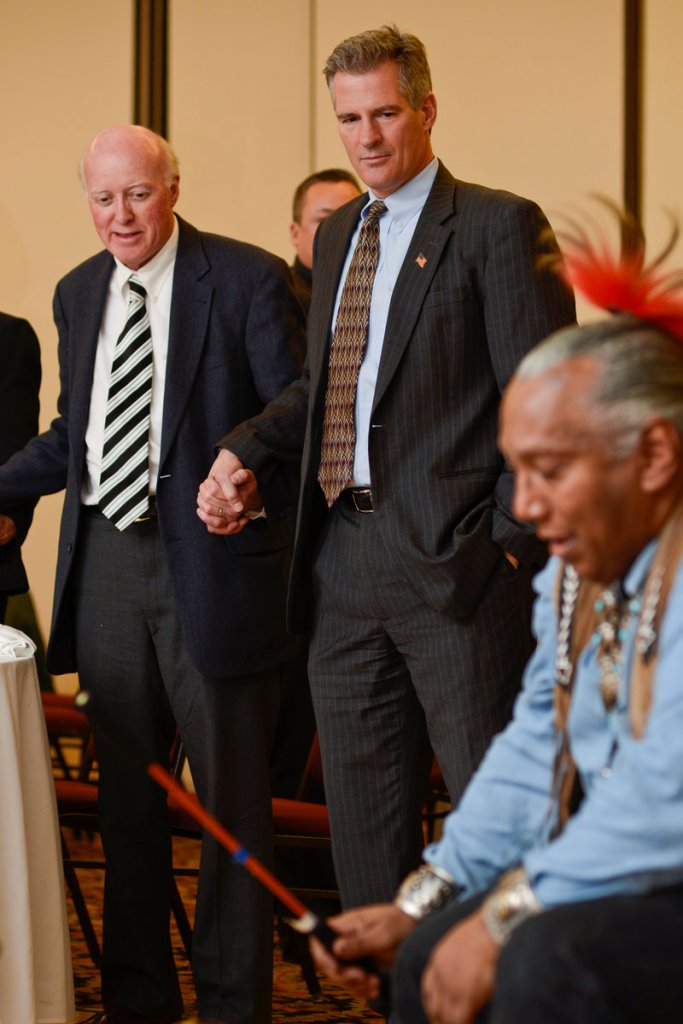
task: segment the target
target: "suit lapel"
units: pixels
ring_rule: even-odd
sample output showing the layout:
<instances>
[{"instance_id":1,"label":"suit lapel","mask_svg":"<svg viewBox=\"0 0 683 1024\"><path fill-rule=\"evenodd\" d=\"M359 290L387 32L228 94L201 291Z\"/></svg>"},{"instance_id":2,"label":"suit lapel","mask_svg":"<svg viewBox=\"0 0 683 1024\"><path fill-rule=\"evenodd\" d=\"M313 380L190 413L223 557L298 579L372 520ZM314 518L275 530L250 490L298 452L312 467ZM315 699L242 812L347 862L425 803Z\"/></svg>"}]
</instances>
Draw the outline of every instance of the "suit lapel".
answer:
<instances>
[{"instance_id":1,"label":"suit lapel","mask_svg":"<svg viewBox=\"0 0 683 1024\"><path fill-rule=\"evenodd\" d=\"M200 358L207 336L213 291L213 284L200 280L211 270L198 231L179 217L180 234L174 272L169 331L167 365L165 385L160 462L162 466L174 440L192 389Z\"/></svg>"},{"instance_id":2,"label":"suit lapel","mask_svg":"<svg viewBox=\"0 0 683 1024\"><path fill-rule=\"evenodd\" d=\"M439 266L444 249L454 229L455 192L456 182L441 163L437 175L420 217L397 280L388 315L374 398L373 407L381 400L398 366L419 317L423 301Z\"/></svg>"},{"instance_id":3,"label":"suit lapel","mask_svg":"<svg viewBox=\"0 0 683 1024\"><path fill-rule=\"evenodd\" d=\"M113 259L109 253L103 251L92 273L88 274L74 300L74 308L78 308L78 323L72 332L76 342L70 345L70 359L72 363L72 374L70 382L69 419L70 443L75 465L81 473L85 455L85 440L90 409L95 364L100 328L114 264Z\"/></svg>"}]
</instances>

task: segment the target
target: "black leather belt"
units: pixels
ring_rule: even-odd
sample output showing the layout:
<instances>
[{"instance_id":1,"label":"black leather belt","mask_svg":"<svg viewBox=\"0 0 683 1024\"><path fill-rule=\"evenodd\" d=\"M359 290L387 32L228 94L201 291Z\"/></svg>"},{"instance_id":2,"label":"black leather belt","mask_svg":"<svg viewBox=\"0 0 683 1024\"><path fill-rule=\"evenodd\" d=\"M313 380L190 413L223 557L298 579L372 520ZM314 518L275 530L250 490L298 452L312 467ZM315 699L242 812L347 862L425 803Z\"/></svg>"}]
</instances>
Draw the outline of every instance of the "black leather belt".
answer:
<instances>
[{"instance_id":1,"label":"black leather belt","mask_svg":"<svg viewBox=\"0 0 683 1024\"><path fill-rule=\"evenodd\" d=\"M371 488L347 488L340 493L340 500L347 504L352 506L357 512L365 514L374 512L373 498Z\"/></svg>"}]
</instances>

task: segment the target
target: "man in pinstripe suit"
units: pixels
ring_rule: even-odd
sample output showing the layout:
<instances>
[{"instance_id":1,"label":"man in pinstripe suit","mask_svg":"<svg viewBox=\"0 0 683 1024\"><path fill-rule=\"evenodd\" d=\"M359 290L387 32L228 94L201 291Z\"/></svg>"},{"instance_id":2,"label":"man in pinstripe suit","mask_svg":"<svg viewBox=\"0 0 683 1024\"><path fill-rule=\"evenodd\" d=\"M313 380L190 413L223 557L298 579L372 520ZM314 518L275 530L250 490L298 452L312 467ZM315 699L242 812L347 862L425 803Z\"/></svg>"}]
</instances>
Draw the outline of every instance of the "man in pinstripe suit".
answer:
<instances>
[{"instance_id":1,"label":"man in pinstripe suit","mask_svg":"<svg viewBox=\"0 0 683 1024\"><path fill-rule=\"evenodd\" d=\"M574 301L554 275L538 268L538 256L555 248L546 220L537 205L510 194L456 181L433 156L430 136L437 112L425 50L417 38L386 26L342 42L325 67L341 137L352 165L370 191L329 216L317 233L306 373L258 416L229 433L199 497L199 514L211 531L226 534L248 527L245 512L261 506L260 489L281 459L296 459L304 442L301 492L289 601L290 626L311 625L310 677L321 743L336 867L345 906L390 899L405 873L417 865L422 842L420 815L433 749L456 801L493 735L504 724L530 650L530 579L545 555L539 543L510 513L511 478L495 445L499 396L521 357L549 332L574 320ZM348 485L329 509L318 481L330 345L344 283L364 215L374 200L384 200L367 340L355 396L355 451Z\"/></svg>"}]
</instances>

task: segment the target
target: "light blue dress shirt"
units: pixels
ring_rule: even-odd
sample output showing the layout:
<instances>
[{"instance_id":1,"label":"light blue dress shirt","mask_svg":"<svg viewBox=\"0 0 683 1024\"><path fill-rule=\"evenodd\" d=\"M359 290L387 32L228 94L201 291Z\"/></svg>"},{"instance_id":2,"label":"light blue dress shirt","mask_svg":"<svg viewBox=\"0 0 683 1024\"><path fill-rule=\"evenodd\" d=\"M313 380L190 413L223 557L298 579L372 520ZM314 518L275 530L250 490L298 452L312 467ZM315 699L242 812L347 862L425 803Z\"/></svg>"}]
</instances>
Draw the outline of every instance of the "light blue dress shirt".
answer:
<instances>
[{"instance_id":1,"label":"light blue dress shirt","mask_svg":"<svg viewBox=\"0 0 683 1024\"><path fill-rule=\"evenodd\" d=\"M636 893L683 882L683 567L679 565L661 625L651 708L641 739L632 737L628 711L628 689L638 614L632 612L624 641L625 663L615 712L608 717L599 690L600 677L593 639L579 657L568 727L571 747L586 797L558 838L550 839L556 814L549 798L555 742L553 723L553 688L557 624L553 595L559 562L553 558L534 582L538 595L533 616L538 646L528 665L512 722L495 740L456 810L447 818L442 839L425 850L425 860L442 866L470 894L490 887L507 868L523 862L535 893L543 905L550 906L622 893ZM654 541L640 554L623 583L627 597L641 593L654 552Z\"/></svg>"},{"instance_id":2,"label":"light blue dress shirt","mask_svg":"<svg viewBox=\"0 0 683 1024\"><path fill-rule=\"evenodd\" d=\"M371 415L378 369L385 338L385 329L393 291L419 218L435 179L438 169L438 161L435 157L420 173L399 189L384 199L387 209L380 219L380 254L373 287L367 345L360 371L357 389L355 413L356 443L352 481L355 486L367 486L371 484L368 443ZM344 266L337 295L333 318L335 324L343 287L361 228L370 206L378 198L370 189L368 202L361 212L361 218L351 241Z\"/></svg>"}]
</instances>

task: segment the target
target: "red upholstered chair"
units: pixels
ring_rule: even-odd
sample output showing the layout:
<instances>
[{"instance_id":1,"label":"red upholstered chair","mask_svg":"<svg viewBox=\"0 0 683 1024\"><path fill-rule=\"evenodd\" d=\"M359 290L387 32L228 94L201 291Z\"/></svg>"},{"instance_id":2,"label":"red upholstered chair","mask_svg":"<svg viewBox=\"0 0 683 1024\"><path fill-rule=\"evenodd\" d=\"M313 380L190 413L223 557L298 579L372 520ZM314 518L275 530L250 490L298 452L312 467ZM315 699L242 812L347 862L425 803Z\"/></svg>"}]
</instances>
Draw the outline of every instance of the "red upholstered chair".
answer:
<instances>
[{"instance_id":1,"label":"red upholstered chair","mask_svg":"<svg viewBox=\"0 0 683 1024\"><path fill-rule=\"evenodd\" d=\"M306 849L317 849L331 852L331 843L329 817L325 799L319 740L316 733L313 740L303 775L298 788L296 799L276 798L272 799L275 849L295 848ZM337 901L340 896L335 883L324 888L311 884L293 886L295 892L303 899L327 899Z\"/></svg>"},{"instance_id":2,"label":"red upholstered chair","mask_svg":"<svg viewBox=\"0 0 683 1024\"><path fill-rule=\"evenodd\" d=\"M294 848L302 851L319 851L310 869L313 873L313 880L305 883L290 884L290 888L306 904L313 902L313 911L318 912L317 902L339 904L339 894L334 877L331 859L331 838L327 805L298 799L272 798L275 853L277 859L278 849L283 853ZM288 955L299 964L305 982L312 998L319 996L321 990L310 952L307 938L289 927L283 915L278 908L278 927L283 955ZM330 880L330 884L324 886L316 882L316 874L320 869L320 854L329 864L326 874ZM311 753L314 760L320 761L316 735ZM304 783L314 781L304 776Z\"/></svg>"},{"instance_id":3,"label":"red upholstered chair","mask_svg":"<svg viewBox=\"0 0 683 1024\"><path fill-rule=\"evenodd\" d=\"M84 780L91 771L94 748L91 742L91 730L85 714L74 706L73 697L42 690L41 695L55 777Z\"/></svg>"},{"instance_id":4,"label":"red upholstered chair","mask_svg":"<svg viewBox=\"0 0 683 1024\"><path fill-rule=\"evenodd\" d=\"M65 879L91 958L97 966L101 960L101 951L77 874L78 870L105 870L105 861L101 858L80 858L72 856L64 834L66 828L92 833L99 833L98 792L96 777L91 773L96 761L94 742L88 728L88 736L79 779L55 777L54 781L60 826ZM178 926L184 941L188 936L182 932L187 919L177 887L173 886L172 905L178 921ZM183 767L179 754L182 745L177 737L170 754L171 764L179 770ZM87 722L86 715L74 708L73 715L80 715Z\"/></svg>"},{"instance_id":5,"label":"red upholstered chair","mask_svg":"<svg viewBox=\"0 0 683 1024\"><path fill-rule=\"evenodd\" d=\"M95 764L95 749L89 723L85 714L74 706L73 697L49 692L41 693L48 737L53 755L53 769L58 813L61 827L67 815L72 826L92 832L97 831L97 784L93 771ZM79 867L102 867L101 863L82 862L72 859L62 831L61 832L62 852L66 884L85 938L87 949L94 963L100 963L100 948L76 872Z\"/></svg>"},{"instance_id":6,"label":"red upholstered chair","mask_svg":"<svg viewBox=\"0 0 683 1024\"><path fill-rule=\"evenodd\" d=\"M85 859L72 857L64 835L64 827L95 833L99 831L99 822L97 804L98 792L96 783L69 779L55 778L55 787L60 827L62 851L65 880L86 944L90 956L97 967L101 961L101 952L99 944L77 874L78 869L103 870L105 865L102 859Z\"/></svg>"},{"instance_id":7,"label":"red upholstered chair","mask_svg":"<svg viewBox=\"0 0 683 1024\"><path fill-rule=\"evenodd\" d=\"M327 851L331 857L329 816L325 804L303 799L272 798L275 853L282 848L316 849ZM305 982L312 997L321 991L310 955L307 939L290 929L287 933L287 944L300 968ZM313 743L306 768L299 787L299 793L322 795L322 772L317 735ZM200 831L196 822L171 794L168 800L173 834L200 839ZM339 895L337 888L312 885L289 886L305 902L312 900L338 901ZM177 888L173 900L173 911L188 954L191 943L191 929ZM173 872L178 876L196 874L196 868L175 867ZM278 927L282 938L285 927L282 915L278 914Z\"/></svg>"},{"instance_id":8,"label":"red upholstered chair","mask_svg":"<svg viewBox=\"0 0 683 1024\"><path fill-rule=\"evenodd\" d=\"M324 801L324 793L319 743L316 735L299 788L299 799L272 798L275 852L281 849L322 850L331 857L331 845L329 815ZM97 832L99 827L97 816L97 785L86 779L55 778L55 784L61 825ZM77 869L104 869L103 860L87 860L72 858L63 837L65 879L93 962L99 963L101 956L99 946L78 880ZM320 988L305 937L291 930L289 934L289 943L312 997L320 993ZM173 834L200 839L201 834L197 824L171 795L168 803ZM333 885L298 884L289 886L304 901L339 901L338 889ZM435 761L430 782L430 795L435 802L425 807L425 820L433 822L448 812L437 809L436 804L447 797L443 779ZM172 894L172 909L188 958L190 954L192 931L178 888L174 883ZM184 763L182 745L178 738L171 752L172 774L180 779ZM197 875L197 868L174 866L174 875ZM91 766L94 760L94 748L90 737L84 761ZM281 937L283 924L280 916Z\"/></svg>"}]
</instances>

